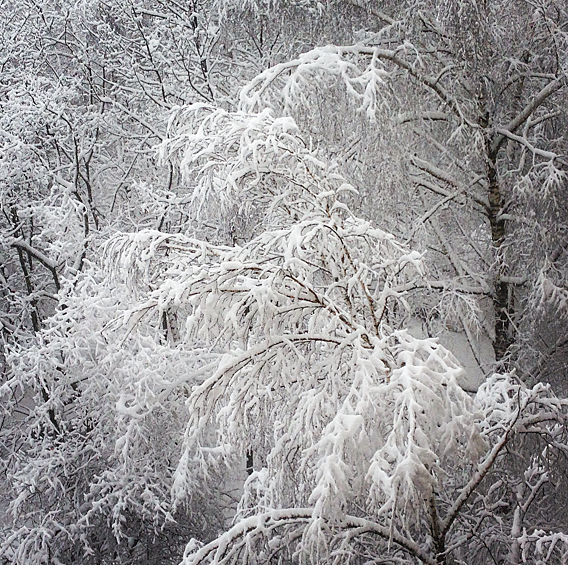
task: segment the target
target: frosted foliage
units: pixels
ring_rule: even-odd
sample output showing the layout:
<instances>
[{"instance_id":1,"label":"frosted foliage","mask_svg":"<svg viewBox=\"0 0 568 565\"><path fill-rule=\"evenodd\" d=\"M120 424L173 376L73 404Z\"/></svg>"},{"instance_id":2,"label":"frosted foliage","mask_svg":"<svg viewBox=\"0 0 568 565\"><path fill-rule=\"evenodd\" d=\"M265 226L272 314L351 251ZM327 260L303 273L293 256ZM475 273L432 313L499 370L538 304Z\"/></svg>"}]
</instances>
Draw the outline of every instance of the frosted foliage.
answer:
<instances>
[{"instance_id":1,"label":"frosted foliage","mask_svg":"<svg viewBox=\"0 0 568 565\"><path fill-rule=\"evenodd\" d=\"M559 533L547 532L543 530L536 530L530 534L525 532L520 541L523 550L522 555L523 561L528 563L532 561L537 565L549 563L564 563L568 562L568 535L564 533Z\"/></svg>"},{"instance_id":2,"label":"frosted foliage","mask_svg":"<svg viewBox=\"0 0 568 565\"><path fill-rule=\"evenodd\" d=\"M295 491L292 483L282 491L295 498L313 501L322 517L329 514L335 480L350 483L354 478L335 474L349 462L358 438L368 443L368 453L361 455L369 471L361 490L346 497L345 502L358 498L383 507L381 513L395 512L396 501L406 507L420 498L413 489L431 491L435 481L438 442L467 449L468 440L462 438L460 414L472 425L467 398L454 382L460 370L450 354L434 342L418 341L385 325L385 311L403 297L405 284L422 274L420 255L407 249L388 234L353 216L341 200L342 191L354 189L306 149L291 118L274 120L267 112L252 116L215 111L199 106L186 111L186 120L195 126L173 129L176 136L162 150L177 159L185 176L197 178L196 203L204 200L214 191L222 198L237 198L247 205L264 207L268 229L241 247L227 248L209 245L190 238L146 232L113 238L107 247L108 269L134 273L140 306L131 315L134 320L153 308L160 312L182 309L187 315L181 338L188 343L210 344L221 353L218 369L192 394L192 420L186 441L188 453L207 459L200 448L200 429L208 430L208 422L216 420L223 447L232 446L228 455L254 449L277 474L266 474L266 481L295 481L297 477L286 477L282 459L309 449L299 466L306 479L302 494ZM433 410L453 425L435 425L439 438L430 445L432 423L425 415ZM183 497L189 481L183 463L179 469L173 492ZM385 420L384 430L375 430L373 423ZM381 413L388 404L396 411ZM384 440L388 440L383 452L378 451ZM401 472L391 476L392 466ZM398 425L391 425L395 412ZM276 498L277 490L266 495Z\"/></svg>"},{"instance_id":3,"label":"frosted foliage","mask_svg":"<svg viewBox=\"0 0 568 565\"><path fill-rule=\"evenodd\" d=\"M382 537L386 545L376 551L399 553L401 549L428 565L441 562L414 540L426 538L426 544L436 543L436 536L447 536L446 545L459 556L473 550L472 563L484 563L483 552L478 559L475 539L468 549L468 523L485 519L496 524L486 526L485 549L504 544L512 563L555 563L566 557L566 537L564 533L521 527L529 509L538 499L539 493L556 483L548 454L566 448L565 414L568 402L554 398L543 384L528 390L511 375L493 375L472 400L455 385L455 375L459 370L452 357L432 340L417 342L402 331L391 335L391 347L397 367L385 378L383 358L377 364L372 354L352 367L350 382L343 375L344 393L336 393L334 407L324 402L320 390L300 391L294 404L285 406L293 417L283 421L278 412L262 424L275 432L263 468L249 476L235 525L208 545L188 544L184 564L263 562L270 556L293 554L303 562L341 563L358 554L357 543L370 534ZM499 472L505 446L526 435L547 438L543 453L535 453L520 482ZM518 502L510 532L505 532L500 510L509 503L500 491L511 480ZM194 395L190 402L193 408L201 406ZM481 488L484 478L490 478L485 488ZM201 400L204 386L196 397Z\"/></svg>"},{"instance_id":4,"label":"frosted foliage","mask_svg":"<svg viewBox=\"0 0 568 565\"><path fill-rule=\"evenodd\" d=\"M485 490L484 479L494 473L511 441L531 434L546 440L556 453L565 453L565 401L555 398L543 384L529 389L509 375L493 375L472 399L456 382L464 374L454 356L434 339L418 339L396 324L404 320L413 290L428 287L422 255L350 210L347 197L355 191L336 166L309 147L292 117L277 117L270 111L232 113L201 104L175 111L159 155L193 190L190 203L199 222L224 221L235 205L258 220L240 244L220 245L199 237L147 229L112 235L101 250L101 260L61 288L61 305L34 346L11 355L13 374L0 390L6 400L20 390L34 396L35 410L27 416L26 457L14 465L9 476L19 490L10 508L14 517L25 516L29 530L5 541L2 551L22 563L49 554L48 536L81 540L89 553L89 525L104 519L118 540L128 539L129 516L138 517L159 531L181 515L192 535L212 542L188 544L184 564L293 562L348 563L381 550L398 561L409 558L433 565L447 552L466 552L474 525L492 514L486 510L495 491L505 505L507 480ZM254 460L232 527L215 538L207 499L214 500L219 477L241 465L247 454ZM538 555L554 542L533 525L526 537L518 526L507 534L512 554ZM514 488L532 504L540 486L554 481L536 456ZM25 514L36 498L50 513ZM202 508L207 526L199 528L193 508Z\"/></svg>"},{"instance_id":5,"label":"frosted foliage","mask_svg":"<svg viewBox=\"0 0 568 565\"><path fill-rule=\"evenodd\" d=\"M252 380L249 368L235 372L248 356L240 355L227 367L223 367L194 394L195 409L200 416L212 401L222 405L217 418L224 441L242 453L246 448L261 451L268 471L262 477L265 489L260 506L293 504L297 506L314 505L314 520L341 520L342 514L356 502L364 505L378 515L393 515L413 523L418 520L425 500L437 484L438 458L464 456L467 460L472 457L470 435L476 436L468 398L455 384L454 371L459 371L452 359L436 343L417 343L402 332L392 336L390 349L386 340L378 341L371 350L354 337L338 341L335 354L331 348L312 347L311 357L324 357L318 364L312 362L310 371L299 358L286 366L278 364L277 353L270 353L276 369L267 375L257 369ZM238 394L221 394L221 385L229 380L237 386ZM392 372L386 368L385 357L391 357L393 351ZM408 347L419 360L409 364ZM290 469L286 463L295 452L294 465ZM286 349L271 338L270 345ZM289 473L298 466L300 473ZM188 441L195 442L192 431ZM261 354L260 348L254 351L257 357Z\"/></svg>"},{"instance_id":6,"label":"frosted foliage","mask_svg":"<svg viewBox=\"0 0 568 565\"><path fill-rule=\"evenodd\" d=\"M501 451L520 426L533 432L566 408L543 387L527 390L507 376L490 378L474 400L456 384L463 371L451 353L433 339L418 339L389 323L391 311L406 309L407 290L425 283L422 258L391 235L352 215L343 195L354 190L336 170L310 150L291 117L276 118L267 110L259 114L231 113L200 105L177 111L170 124L170 138L161 145L161 152L195 189L192 198L197 214L211 198L258 211L263 220L243 245L220 246L192 237L147 230L113 236L105 247L104 268L111 280L123 285L136 306L124 311L123 322L130 332L157 331L165 315L169 321L166 337L189 361L180 383L195 383L187 400L188 420L180 458L170 486L174 508L195 496L221 467L235 468L247 453L253 456L254 469L245 486L233 528L207 545L189 544L185 562L229 563L267 559L263 551L291 552L311 561L349 553L358 531L372 533L428 564L436 561L416 542L425 535L438 549L473 494L499 459ZM123 417L134 422L141 417L140 392L123 390L117 405ZM549 419L534 419L541 407L546 407Z\"/></svg>"},{"instance_id":7,"label":"frosted foliage","mask_svg":"<svg viewBox=\"0 0 568 565\"><path fill-rule=\"evenodd\" d=\"M137 534L140 520L166 537L173 523L169 492L171 487L171 467L179 451L178 440L186 424L185 401L198 371L207 363L208 355L175 347L165 336L161 325L137 323L125 326L122 321L129 316L124 305L133 301L127 287L116 283L110 285L96 265L90 265L78 282L66 285L60 294L66 305L51 318L49 328L36 347L13 351L10 359L13 375L0 389L4 403L16 402L22 391L38 405L20 423L29 434L18 439L27 456L14 460L9 479L19 495L11 502L10 512L14 519L25 516L26 524L14 538L4 540L0 549L16 563L31 563L48 555L52 547L61 548L60 556L74 540L80 540L79 555L90 556L103 541L97 538L96 524L107 522L111 544ZM187 512L175 527L194 535L202 526ZM217 519L209 504L202 504L202 511L212 528ZM49 400L45 400L45 391L49 391Z\"/></svg>"},{"instance_id":8,"label":"frosted foliage","mask_svg":"<svg viewBox=\"0 0 568 565\"><path fill-rule=\"evenodd\" d=\"M301 55L296 59L276 65L261 73L242 89L240 96L240 107L246 111L253 111L268 104L282 105L289 111L307 105L316 84L327 76L335 76L358 106L358 111L362 112L372 121L376 120L377 111L387 103L383 92L388 88L384 81L390 74L381 58L382 50L374 50L358 44L354 46L333 46L319 47ZM395 55L389 52L389 56Z\"/></svg>"},{"instance_id":9,"label":"frosted foliage","mask_svg":"<svg viewBox=\"0 0 568 565\"><path fill-rule=\"evenodd\" d=\"M279 113L292 114L321 150L338 159L352 182L357 178L365 217L381 218L380 224L404 238L430 250L426 258L439 287L447 291L439 301L434 292L427 297L441 322L429 322L431 331L439 335L448 327L466 335L475 362L484 374L492 370L493 358L476 345L480 335L494 344L495 359L507 370L514 366L529 379L552 378L553 368L543 374L542 366L551 358L561 367L565 357L564 328L556 328L555 317L564 313L566 298L558 279L565 279L566 187L565 105L567 34L566 2L548 0L537 3L521 0L488 3L467 0L452 2L353 3L370 17L352 45L319 45L261 72L241 90L240 109L249 112L269 107ZM535 294L540 292L539 273L544 269L560 290L543 294L544 315L535 317ZM265 3L265 13L278 13L279 3ZM375 205L377 201L390 203L390 208ZM384 189L393 184L393 195Z\"/></svg>"},{"instance_id":10,"label":"frosted foliage","mask_svg":"<svg viewBox=\"0 0 568 565\"><path fill-rule=\"evenodd\" d=\"M490 379L473 401L455 382L462 370L451 354L434 340L420 340L387 323L389 310L406 308L406 291L424 280L421 255L411 251L393 237L351 214L342 193L353 190L333 167L315 156L303 141L292 118L274 118L267 110L259 114L233 113L198 106L179 112L170 125L171 139L162 145L162 158L170 158L194 184L196 207L213 196L262 210L263 228L242 246L220 247L179 236L165 236L149 232L115 238L108 246L108 265L145 274L136 278L140 306L132 313L183 311L185 323L181 329L181 340L218 353L218 362L188 398L189 422L172 489L173 499L181 502L192 494L211 468L223 462L230 467L247 453L252 454L256 469L247 480L234 527L208 545L189 544L185 563L225 563L260 560L287 550L311 561L349 552L353 529L374 533L426 563L436 562L414 542L422 531L431 531L430 543L440 544L519 426L534 433L546 420L557 418L566 408L541 386L529 391L507 376ZM550 418L535 421L535 413L546 405ZM294 551L285 540L298 540Z\"/></svg>"},{"instance_id":11,"label":"frosted foliage","mask_svg":"<svg viewBox=\"0 0 568 565\"><path fill-rule=\"evenodd\" d=\"M561 283L557 284L543 272L538 278L535 293L536 296L532 299L535 301L535 310L542 308L549 303L554 305L557 309L559 317L564 318L568 317L568 289Z\"/></svg>"},{"instance_id":12,"label":"frosted foliage","mask_svg":"<svg viewBox=\"0 0 568 565\"><path fill-rule=\"evenodd\" d=\"M208 213L216 214L216 219L234 211L234 203L239 202L240 211L260 221L255 230L260 232L264 227L301 220L311 209L306 207L324 208L329 205L344 206L338 197L331 201L329 191L354 191L335 169L320 161L314 152L310 151L301 137L294 121L288 117L274 118L268 109L259 114L231 113L202 105L196 105L173 114L169 127L170 139L162 144L160 151L163 160L172 159L177 162L186 183L194 187L191 199L197 216L205 222ZM301 200L297 198L297 190L294 185L303 188ZM210 213L211 201L217 204Z\"/></svg>"},{"instance_id":13,"label":"frosted foliage","mask_svg":"<svg viewBox=\"0 0 568 565\"><path fill-rule=\"evenodd\" d=\"M566 2L561 0L419 1L400 2L273 0L29 2L3 1L0 136L0 371L0 450L5 481L0 484L0 558L18 564L175 562L188 539L183 565L423 563L429 565L567 563L568 537L567 403L539 381L552 378L565 389L567 287L566 282ZM468 377L450 352L436 340L416 335L444 337L480 371Z\"/></svg>"}]
</instances>

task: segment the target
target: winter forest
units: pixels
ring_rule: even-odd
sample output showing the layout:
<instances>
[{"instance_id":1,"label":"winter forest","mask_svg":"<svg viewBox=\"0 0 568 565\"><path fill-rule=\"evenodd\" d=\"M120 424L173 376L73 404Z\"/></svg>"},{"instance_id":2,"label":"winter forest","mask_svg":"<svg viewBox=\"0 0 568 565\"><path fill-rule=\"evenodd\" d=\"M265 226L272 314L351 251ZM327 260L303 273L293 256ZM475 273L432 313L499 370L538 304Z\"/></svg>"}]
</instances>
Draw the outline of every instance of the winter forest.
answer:
<instances>
[{"instance_id":1,"label":"winter forest","mask_svg":"<svg viewBox=\"0 0 568 565\"><path fill-rule=\"evenodd\" d=\"M0 564L31 565L553 565L568 564L568 3L557 0L0 0Z\"/></svg>"}]
</instances>

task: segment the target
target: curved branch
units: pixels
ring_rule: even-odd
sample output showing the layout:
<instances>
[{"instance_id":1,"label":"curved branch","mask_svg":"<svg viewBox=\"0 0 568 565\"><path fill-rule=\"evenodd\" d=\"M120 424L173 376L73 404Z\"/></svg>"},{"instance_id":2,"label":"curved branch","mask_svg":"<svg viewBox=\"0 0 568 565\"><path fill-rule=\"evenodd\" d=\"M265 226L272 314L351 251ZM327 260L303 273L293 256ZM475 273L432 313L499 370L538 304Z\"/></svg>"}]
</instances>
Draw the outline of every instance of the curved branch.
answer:
<instances>
[{"instance_id":1,"label":"curved branch","mask_svg":"<svg viewBox=\"0 0 568 565\"><path fill-rule=\"evenodd\" d=\"M293 523L308 523L314 519L313 508L289 508L291 509L274 510L261 514L249 517L239 522L219 537L184 559L184 565L197 565L208 561L211 565L219 565L231 562L231 550L239 538L265 534L267 530ZM346 515L337 526L342 529L348 530L357 535L374 534L389 542L393 542L426 565L437 565L437 560L424 551L417 543L385 526L363 518Z\"/></svg>"}]
</instances>

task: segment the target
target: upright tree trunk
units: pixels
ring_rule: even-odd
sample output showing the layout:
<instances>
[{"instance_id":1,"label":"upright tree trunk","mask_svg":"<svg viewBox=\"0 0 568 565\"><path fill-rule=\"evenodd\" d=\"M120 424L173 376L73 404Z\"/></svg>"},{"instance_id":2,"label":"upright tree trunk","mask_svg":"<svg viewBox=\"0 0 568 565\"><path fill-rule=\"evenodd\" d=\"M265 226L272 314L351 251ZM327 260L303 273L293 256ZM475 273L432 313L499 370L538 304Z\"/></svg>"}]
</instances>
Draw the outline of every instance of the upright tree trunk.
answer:
<instances>
[{"instance_id":1,"label":"upright tree trunk","mask_svg":"<svg viewBox=\"0 0 568 565\"><path fill-rule=\"evenodd\" d=\"M494 288L492 298L495 318L494 329L495 336L494 347L496 362L502 361L513 341L511 318L511 306L509 296L509 285L501 279L505 272L505 266L502 262L501 248L505 237L505 222L502 217L503 207L503 197L500 186L497 165L498 149L494 143L494 135L488 129L490 125L489 113L485 110L479 122L482 127L486 128L485 143L485 160L489 206L488 211L491 234L491 241L494 253L495 269Z\"/></svg>"},{"instance_id":2,"label":"upright tree trunk","mask_svg":"<svg viewBox=\"0 0 568 565\"><path fill-rule=\"evenodd\" d=\"M489 218L491 230L491 238L497 264L495 277L493 301L495 316L495 354L497 362L502 360L512 342L510 314L509 291L508 284L502 281L503 269L501 262L501 247L503 243L505 234L505 222L500 216L503 209L503 203L497 171L497 156L496 152L489 151L487 155L487 170L489 201Z\"/></svg>"}]
</instances>

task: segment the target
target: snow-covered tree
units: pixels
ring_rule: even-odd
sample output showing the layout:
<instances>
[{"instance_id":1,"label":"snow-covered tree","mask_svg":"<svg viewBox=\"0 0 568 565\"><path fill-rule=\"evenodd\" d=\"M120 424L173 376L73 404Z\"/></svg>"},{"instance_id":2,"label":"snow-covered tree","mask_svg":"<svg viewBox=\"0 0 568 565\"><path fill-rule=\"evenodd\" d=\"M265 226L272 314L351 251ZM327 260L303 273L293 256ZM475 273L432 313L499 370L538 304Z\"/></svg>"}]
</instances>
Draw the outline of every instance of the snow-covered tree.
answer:
<instances>
[{"instance_id":1,"label":"snow-covered tree","mask_svg":"<svg viewBox=\"0 0 568 565\"><path fill-rule=\"evenodd\" d=\"M171 119L169 140L161 146L162 159L170 159L195 188L191 205L206 224L214 214L237 209L256 222L243 228L244 242L228 246L185 235L146 230L113 236L106 245L101 265L88 272L52 320L41 347L13 359L15 386L40 375L51 396L28 418L27 426L36 430L10 475L20 492L11 509L26 522L5 545L6 554L23 563L47 552L63 562L71 541L81 540L92 550L96 519L112 521L115 535L139 547L140 538L128 534L129 515L162 525L213 496L222 474L233 474L248 459L250 468L233 526L207 544L189 543L184 563L361 562L484 562L488 558L516 563L544 551L565 556L565 520L549 496L565 497L566 403L541 384L529 389L513 376L493 375L472 398L458 385L464 374L453 355L433 339L417 339L404 330L413 295L429 284L423 258L391 235L352 214L347 203L354 189L336 169L308 147L292 118L221 110L199 104L179 112Z\"/></svg>"},{"instance_id":2,"label":"snow-covered tree","mask_svg":"<svg viewBox=\"0 0 568 565\"><path fill-rule=\"evenodd\" d=\"M17 563L100 563L175 562L189 537L184 563L557 563L567 559L566 402L537 381L565 356L566 252L564 204L565 8L561 2L384 2L384 12L360 2L180 3L157 1L23 4L2 28L6 54L2 69L2 245L3 425L0 436L10 503L0 547L4 559ZM516 360L518 373L494 374L491 362L486 380L472 388L454 355L433 338L419 339L417 319L434 335L446 324L464 332L475 354L480 332L492 336L497 361ZM245 482L233 524L222 533L230 485Z\"/></svg>"},{"instance_id":3,"label":"snow-covered tree","mask_svg":"<svg viewBox=\"0 0 568 565\"><path fill-rule=\"evenodd\" d=\"M273 118L269 112L232 114L198 106L175 118L163 153L177 159L185 176L194 180L196 205L211 200L235 199L262 217L246 243L219 254L213 265L203 260L205 249L193 252L194 268L180 267L178 257L168 259L159 272L168 274L163 284L155 284L139 308L141 312L188 308L182 336L221 353L219 363L188 400L190 416L183 452L173 485L174 497L190 496L217 457L228 465L252 452L255 469L247 481L234 527L204 547L189 545L185 563L281 562L306 559L311 562L365 562L384 554L386 562L411 558L425 563L472 562L492 557L520 563L521 550L541 549L549 538L534 527L545 524L557 528L560 554L566 524L547 508L550 488L565 494L562 474L552 471L564 451L566 402L557 399L541 384L530 390L513 377L494 375L472 399L458 386L461 370L452 355L433 340L417 340L401 328L413 292L428 283L422 259L387 234L353 216L344 202L352 189L333 167L326 166L303 142L291 118ZM506 449L532 438L537 451L514 469ZM130 257L135 266L143 254L135 237L111 257ZM491 511L507 505L508 518L493 519ZM482 551L477 540L492 531Z\"/></svg>"},{"instance_id":4,"label":"snow-covered tree","mask_svg":"<svg viewBox=\"0 0 568 565\"><path fill-rule=\"evenodd\" d=\"M491 370L491 362L480 352L476 332L480 329L493 341L495 360L506 364L512 359L525 378L539 378L539 369L564 355L562 331L543 331L562 312L550 302L542 281L562 291L566 274L565 144L563 134L566 103L566 7L564 2L463 2L420 2L384 3L381 11L371 4L360 3L371 17L352 43L316 48L265 71L251 82L240 95L243 110L272 106L278 112L291 113L320 147L340 163L345 175L360 188L360 204L366 217L375 217L405 241L429 250L427 259L447 298L465 293L480 306L479 329L472 326L470 317L431 298L426 299L430 330L439 334L434 317L465 332L483 373ZM380 187L377 176L389 179Z\"/></svg>"}]
</instances>

